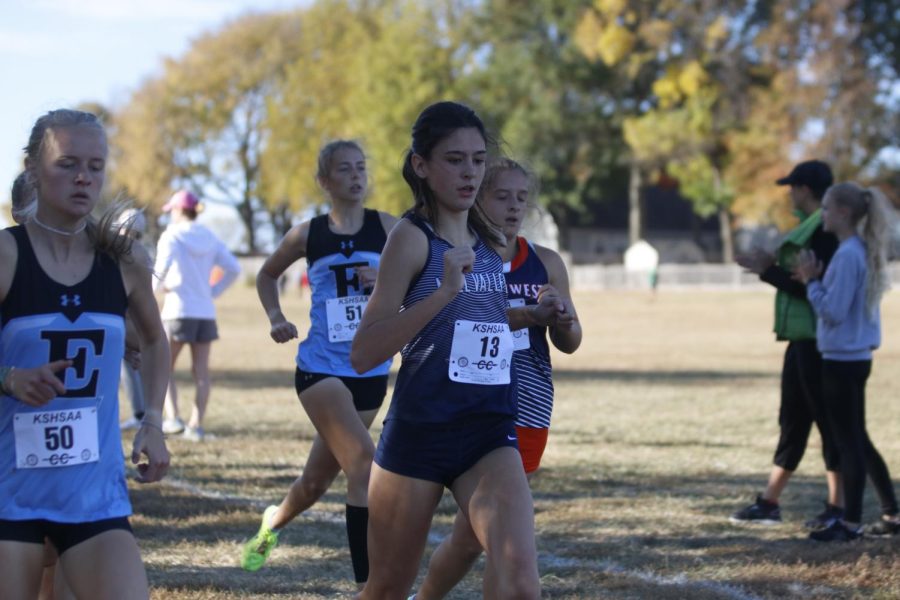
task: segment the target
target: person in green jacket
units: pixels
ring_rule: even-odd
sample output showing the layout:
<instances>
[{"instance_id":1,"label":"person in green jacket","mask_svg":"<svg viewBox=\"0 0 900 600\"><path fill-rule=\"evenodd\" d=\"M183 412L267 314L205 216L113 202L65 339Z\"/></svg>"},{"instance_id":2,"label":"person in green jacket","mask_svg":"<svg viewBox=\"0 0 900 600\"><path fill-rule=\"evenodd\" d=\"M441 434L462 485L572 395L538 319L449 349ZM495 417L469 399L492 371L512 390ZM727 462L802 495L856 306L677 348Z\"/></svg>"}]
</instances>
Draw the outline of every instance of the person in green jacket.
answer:
<instances>
[{"instance_id":1,"label":"person in green jacket","mask_svg":"<svg viewBox=\"0 0 900 600\"><path fill-rule=\"evenodd\" d=\"M779 497L802 459L813 423L817 424L822 440L822 450L827 473L828 495L824 511L806 522L809 529L822 529L843 516L843 500L837 447L825 416L821 380L822 357L816 346L816 317L806 297L806 286L791 276L800 250L810 249L826 267L839 245L836 237L822 229L821 201L834 179L830 167L822 161L812 160L797 164L788 175L776 181L777 185L789 185L792 204L801 223L785 236L774 255L759 250L737 257L737 263L776 288L774 330L778 341L787 341L781 379L781 402L779 414L780 435L774 457L773 465L765 491L757 497L754 503L734 513L729 520L736 523L775 524L781 522Z\"/></svg>"}]
</instances>

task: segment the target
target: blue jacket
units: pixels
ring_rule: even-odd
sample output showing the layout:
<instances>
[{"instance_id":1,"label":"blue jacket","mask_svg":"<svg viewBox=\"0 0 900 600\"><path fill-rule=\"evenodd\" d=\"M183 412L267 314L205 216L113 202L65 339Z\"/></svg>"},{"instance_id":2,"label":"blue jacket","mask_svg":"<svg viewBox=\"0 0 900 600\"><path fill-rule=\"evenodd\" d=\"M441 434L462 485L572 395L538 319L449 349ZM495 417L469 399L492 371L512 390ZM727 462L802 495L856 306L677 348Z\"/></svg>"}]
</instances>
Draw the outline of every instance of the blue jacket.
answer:
<instances>
[{"instance_id":1,"label":"blue jacket","mask_svg":"<svg viewBox=\"0 0 900 600\"><path fill-rule=\"evenodd\" d=\"M870 360L874 349L879 347L881 339L880 315L877 307L870 315L866 305L866 291L867 273L866 248L860 237L854 236L841 242L821 281L810 281L807 287L807 296L817 316L817 346L825 359L843 361Z\"/></svg>"}]
</instances>

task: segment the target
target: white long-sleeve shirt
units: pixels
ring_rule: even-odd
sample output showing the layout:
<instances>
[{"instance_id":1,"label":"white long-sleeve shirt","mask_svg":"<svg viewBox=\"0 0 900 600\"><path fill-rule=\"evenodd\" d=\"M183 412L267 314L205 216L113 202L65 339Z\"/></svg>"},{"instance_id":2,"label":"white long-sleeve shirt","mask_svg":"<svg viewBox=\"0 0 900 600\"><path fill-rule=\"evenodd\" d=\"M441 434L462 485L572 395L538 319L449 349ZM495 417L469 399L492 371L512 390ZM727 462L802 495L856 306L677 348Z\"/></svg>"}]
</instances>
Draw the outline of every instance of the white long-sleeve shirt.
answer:
<instances>
[{"instance_id":1,"label":"white long-sleeve shirt","mask_svg":"<svg viewBox=\"0 0 900 600\"><path fill-rule=\"evenodd\" d=\"M165 293L161 317L165 320L189 318L204 319L214 319L216 314L213 300L235 281L240 272L240 267L236 258L216 236L206 227L193 221L184 221L172 224L162 233L157 246L157 253L154 270L154 291L162 289ZM213 285L209 284L213 266L221 267L224 275Z\"/></svg>"}]
</instances>

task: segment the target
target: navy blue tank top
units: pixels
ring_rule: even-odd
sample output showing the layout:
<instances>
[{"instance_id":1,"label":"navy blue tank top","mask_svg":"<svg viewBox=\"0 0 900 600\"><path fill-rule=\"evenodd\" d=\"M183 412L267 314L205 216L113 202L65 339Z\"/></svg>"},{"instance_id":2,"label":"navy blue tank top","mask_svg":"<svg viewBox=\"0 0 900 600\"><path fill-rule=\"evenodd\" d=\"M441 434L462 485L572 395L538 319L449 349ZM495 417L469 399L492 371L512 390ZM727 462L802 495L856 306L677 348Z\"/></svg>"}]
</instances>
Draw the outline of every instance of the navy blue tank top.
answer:
<instances>
[{"instance_id":1,"label":"navy blue tank top","mask_svg":"<svg viewBox=\"0 0 900 600\"><path fill-rule=\"evenodd\" d=\"M513 360L516 369L518 392L518 407L516 424L522 427L549 428L552 410L554 390L552 380L552 372L546 326L528 327L527 345L515 351ZM549 283L547 270L532 246L525 238L516 237L517 253L513 260L505 265L508 294L511 306L532 305L537 304L537 294L542 285Z\"/></svg>"},{"instance_id":2,"label":"navy blue tank top","mask_svg":"<svg viewBox=\"0 0 900 600\"><path fill-rule=\"evenodd\" d=\"M30 369L60 359L71 359L74 364L59 375L68 391L42 407L33 407L7 396L0 397L0 519L18 520L37 519L74 523L126 516L132 513L126 485L118 412L118 383L124 347L127 296L119 267L111 257L97 252L88 277L70 287L52 280L40 266L24 226L7 229L15 238L19 254L10 290L0 307L0 364Z\"/></svg>"},{"instance_id":3,"label":"navy blue tank top","mask_svg":"<svg viewBox=\"0 0 900 600\"><path fill-rule=\"evenodd\" d=\"M466 274L464 287L401 351L401 364L387 418L426 423L445 423L480 414L516 415L515 373L510 384L488 385L455 381L450 378L451 357L455 328L461 320L483 323L488 331L494 323L508 326L506 288L502 260L497 253L479 238L474 247L476 258L473 271ZM436 235L431 226L411 211L403 217L423 230L428 240L428 256L422 271L411 284L400 309L407 309L437 291L443 274L443 254L453 246ZM507 331L510 347L513 340Z\"/></svg>"},{"instance_id":4,"label":"navy blue tank top","mask_svg":"<svg viewBox=\"0 0 900 600\"><path fill-rule=\"evenodd\" d=\"M360 265L378 268L386 237L378 211L366 209L362 226L358 232L351 234L336 234L328 227L328 215L321 215L311 219L307 241L307 270L312 296L310 311L310 327L307 337L299 345L296 361L299 368L304 371L347 377L367 377L387 375L391 359L361 375L352 370L349 360L352 339L371 290L362 287L354 269Z\"/></svg>"}]
</instances>

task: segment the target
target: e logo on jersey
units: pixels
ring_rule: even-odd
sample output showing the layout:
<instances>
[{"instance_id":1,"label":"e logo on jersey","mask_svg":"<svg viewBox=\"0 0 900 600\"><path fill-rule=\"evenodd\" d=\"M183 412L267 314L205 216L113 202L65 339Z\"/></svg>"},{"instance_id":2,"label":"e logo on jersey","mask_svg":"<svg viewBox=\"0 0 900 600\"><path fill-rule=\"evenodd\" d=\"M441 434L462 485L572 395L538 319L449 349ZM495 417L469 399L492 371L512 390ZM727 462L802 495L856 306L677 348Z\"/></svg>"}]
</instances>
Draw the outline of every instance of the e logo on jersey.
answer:
<instances>
[{"instance_id":1,"label":"e logo on jersey","mask_svg":"<svg viewBox=\"0 0 900 600\"><path fill-rule=\"evenodd\" d=\"M334 265L327 267L334 273L336 285L337 297L344 297L348 296L350 286L358 292L362 292L360 285L359 277L354 270L357 267L368 266L368 262L356 262L352 263L346 263ZM348 273L352 273L352 277L348 277Z\"/></svg>"},{"instance_id":2,"label":"e logo on jersey","mask_svg":"<svg viewBox=\"0 0 900 600\"><path fill-rule=\"evenodd\" d=\"M62 397L96 397L99 369L88 370L88 365L94 362L94 359L102 355L104 345L105 333L101 328L96 330L66 331L42 331L41 339L47 340L50 346L48 362L68 359L73 362L74 377L69 377L66 393Z\"/></svg>"}]
</instances>

